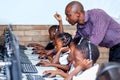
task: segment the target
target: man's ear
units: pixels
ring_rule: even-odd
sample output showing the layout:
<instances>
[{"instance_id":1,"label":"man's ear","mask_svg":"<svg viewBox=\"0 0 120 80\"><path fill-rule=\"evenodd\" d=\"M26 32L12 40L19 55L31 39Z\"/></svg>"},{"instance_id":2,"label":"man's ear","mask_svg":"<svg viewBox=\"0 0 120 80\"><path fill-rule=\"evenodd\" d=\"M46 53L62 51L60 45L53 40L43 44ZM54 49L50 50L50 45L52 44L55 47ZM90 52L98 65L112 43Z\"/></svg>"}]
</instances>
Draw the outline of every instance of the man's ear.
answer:
<instances>
[{"instance_id":1,"label":"man's ear","mask_svg":"<svg viewBox=\"0 0 120 80\"><path fill-rule=\"evenodd\" d=\"M76 14L78 17L80 16L81 12L79 11L77 11Z\"/></svg>"}]
</instances>

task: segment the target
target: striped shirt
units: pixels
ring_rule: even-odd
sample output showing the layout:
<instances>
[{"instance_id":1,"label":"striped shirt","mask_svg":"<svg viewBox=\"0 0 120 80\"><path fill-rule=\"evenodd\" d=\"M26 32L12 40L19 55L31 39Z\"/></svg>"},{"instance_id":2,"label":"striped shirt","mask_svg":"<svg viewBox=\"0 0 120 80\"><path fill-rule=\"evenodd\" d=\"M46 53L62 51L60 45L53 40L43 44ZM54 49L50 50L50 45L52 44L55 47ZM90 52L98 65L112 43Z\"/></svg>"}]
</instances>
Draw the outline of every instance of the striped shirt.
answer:
<instances>
[{"instance_id":1,"label":"striped shirt","mask_svg":"<svg viewBox=\"0 0 120 80\"><path fill-rule=\"evenodd\" d=\"M89 10L85 12L85 23L83 25L79 24L77 24L77 29L76 33L75 38L79 36L82 36L87 38L93 43L96 45L98 45L104 47L110 48L115 45L119 43L120 43L120 24L115 21L115 20L102 10L100 9L91 9L93 10Z\"/></svg>"}]
</instances>

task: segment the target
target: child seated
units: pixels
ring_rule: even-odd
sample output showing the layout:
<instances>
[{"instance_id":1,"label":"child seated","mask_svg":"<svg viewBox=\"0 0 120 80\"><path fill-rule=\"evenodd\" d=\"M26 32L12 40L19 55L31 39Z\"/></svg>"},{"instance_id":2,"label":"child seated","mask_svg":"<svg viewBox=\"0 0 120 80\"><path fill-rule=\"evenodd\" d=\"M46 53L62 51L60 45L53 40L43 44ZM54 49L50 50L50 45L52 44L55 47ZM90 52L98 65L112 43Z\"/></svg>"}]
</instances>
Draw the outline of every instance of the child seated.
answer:
<instances>
[{"instance_id":1,"label":"child seated","mask_svg":"<svg viewBox=\"0 0 120 80\"><path fill-rule=\"evenodd\" d=\"M35 47L38 49L41 49L50 50L54 48L54 43L53 45L54 38L56 33L60 33L64 32L62 24L62 20L61 16L57 13L54 15L55 19L59 22L59 25L53 25L49 28L48 33L49 31L49 36L51 41L45 46L47 47L44 47L44 46L37 43L32 43L28 44L28 46Z\"/></svg>"},{"instance_id":2,"label":"child seated","mask_svg":"<svg viewBox=\"0 0 120 80\"><path fill-rule=\"evenodd\" d=\"M71 67L71 71L70 69L69 73L64 73L66 72L59 70L61 71L57 71L49 70L44 72L44 74L52 73L51 74L49 77L57 75L61 75L63 77L67 80L71 80L73 77L73 80L95 80L95 76L93 75L96 75L97 70L98 66L96 63L97 58L98 60L99 55L99 51L97 47L98 46L96 46L88 41L83 39L84 41L81 42L81 40L79 41L80 43L81 44L77 43L79 44L75 47L73 55L73 65ZM91 72L92 72L93 76L91 76ZM85 74L90 74L88 75Z\"/></svg>"},{"instance_id":3,"label":"child seated","mask_svg":"<svg viewBox=\"0 0 120 80\"><path fill-rule=\"evenodd\" d=\"M64 71L66 72L69 71L71 65L73 60L73 53L75 46L75 44L76 46L81 38L80 36L79 38L73 39L69 46L70 50L70 52L67 58L66 57L67 61L65 59L65 61L69 63L65 65L61 64L55 64L59 61L55 62L51 63L53 64L46 62L47 63L43 62L45 63L39 63L45 66L53 66L63 70ZM61 50L65 48L61 48L60 52L58 50L58 54L61 53ZM55 41L57 44L59 42L59 39ZM54 65L59 65L59 67L58 67ZM61 65L61 68L60 67ZM57 42L57 41L58 41L58 42Z\"/></svg>"},{"instance_id":4,"label":"child seated","mask_svg":"<svg viewBox=\"0 0 120 80\"><path fill-rule=\"evenodd\" d=\"M96 46L89 41L84 41L86 42L82 42L80 45L78 44L75 49L74 54L74 60L73 65L75 68L69 75L66 79L67 80L70 78L71 80L73 75L73 80L80 80L78 79L85 80L95 80L97 71L99 66L100 65L96 64L96 62L99 57L99 51L97 47L98 46ZM91 73L92 71L92 75Z\"/></svg>"},{"instance_id":5,"label":"child seated","mask_svg":"<svg viewBox=\"0 0 120 80\"><path fill-rule=\"evenodd\" d=\"M51 40L47 45L46 47L43 46L39 44L35 43L31 43L27 46L31 46L36 48L36 51L35 49L33 53L41 53L39 56L39 58L44 58L48 55L45 54L51 55L50 54L58 52L54 49L54 40L55 34L60 33L62 33L63 32L62 19L61 17L57 12L54 16L59 23L59 27L58 25L54 25L49 28L49 32L50 40Z\"/></svg>"},{"instance_id":6,"label":"child seated","mask_svg":"<svg viewBox=\"0 0 120 80\"><path fill-rule=\"evenodd\" d=\"M68 71L69 71L73 58L73 51L75 47L76 44L77 46L77 44L81 38L79 38L81 37L77 38L73 40L72 41L69 46L70 50L70 52L67 58L68 62L68 63L69 64L65 65L61 64L63 65L59 64L52 63L46 62L42 62L42 61L39 63L37 64L40 64L44 66L51 66L58 67L54 65L59 65L63 67L59 68L61 67L58 68L61 69L67 72ZM60 52L58 50L58 54L59 53L63 50L68 47L62 47L60 50ZM59 43L57 41L59 40L57 40L54 42Z\"/></svg>"},{"instance_id":7,"label":"child seated","mask_svg":"<svg viewBox=\"0 0 120 80\"><path fill-rule=\"evenodd\" d=\"M43 46L37 43L32 43L28 44L28 46L35 47L38 49L44 49L49 50L54 49L53 41L56 33L59 33L59 26L57 25L53 25L49 28L48 33L49 31L49 36L51 41L46 45L46 47Z\"/></svg>"},{"instance_id":8,"label":"child seated","mask_svg":"<svg viewBox=\"0 0 120 80\"><path fill-rule=\"evenodd\" d=\"M45 66L53 66L59 68L66 70L66 66L65 69L64 69L64 65L67 65L68 64L67 57L69 53L68 50L69 52L69 47L68 47L72 39L72 36L68 33L61 33L55 36L55 47L57 51L58 51L56 55L52 57L53 59L52 63L51 63L44 61L40 61L38 64Z\"/></svg>"}]
</instances>

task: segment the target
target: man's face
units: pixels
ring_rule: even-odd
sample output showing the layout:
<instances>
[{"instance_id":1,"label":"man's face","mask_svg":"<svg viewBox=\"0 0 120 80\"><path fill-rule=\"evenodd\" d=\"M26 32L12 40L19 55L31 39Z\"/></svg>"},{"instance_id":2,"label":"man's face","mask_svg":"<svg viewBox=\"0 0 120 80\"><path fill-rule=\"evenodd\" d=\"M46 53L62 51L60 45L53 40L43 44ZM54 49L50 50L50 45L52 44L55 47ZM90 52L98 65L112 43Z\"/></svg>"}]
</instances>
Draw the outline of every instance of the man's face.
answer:
<instances>
[{"instance_id":1,"label":"man's face","mask_svg":"<svg viewBox=\"0 0 120 80\"><path fill-rule=\"evenodd\" d=\"M79 20L79 18L78 13L77 13L72 10L70 9L72 8L67 7L69 8L66 8L65 12L66 16L66 20L72 25L75 25Z\"/></svg>"}]
</instances>

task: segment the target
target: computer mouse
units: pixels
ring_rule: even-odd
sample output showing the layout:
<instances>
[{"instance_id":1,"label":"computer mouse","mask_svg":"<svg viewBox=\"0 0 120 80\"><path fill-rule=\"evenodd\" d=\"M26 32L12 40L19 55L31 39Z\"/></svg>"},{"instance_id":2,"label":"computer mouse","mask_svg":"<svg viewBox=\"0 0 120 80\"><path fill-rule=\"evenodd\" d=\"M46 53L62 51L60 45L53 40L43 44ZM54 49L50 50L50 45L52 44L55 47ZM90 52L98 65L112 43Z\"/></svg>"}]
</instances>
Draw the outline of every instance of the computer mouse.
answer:
<instances>
[{"instance_id":1,"label":"computer mouse","mask_svg":"<svg viewBox=\"0 0 120 80\"><path fill-rule=\"evenodd\" d=\"M36 48L31 49L34 50L36 50Z\"/></svg>"},{"instance_id":2,"label":"computer mouse","mask_svg":"<svg viewBox=\"0 0 120 80\"><path fill-rule=\"evenodd\" d=\"M32 54L38 54L40 53L32 52Z\"/></svg>"},{"instance_id":3,"label":"computer mouse","mask_svg":"<svg viewBox=\"0 0 120 80\"><path fill-rule=\"evenodd\" d=\"M52 74L50 73L43 75L42 77L46 78Z\"/></svg>"},{"instance_id":4,"label":"computer mouse","mask_svg":"<svg viewBox=\"0 0 120 80\"><path fill-rule=\"evenodd\" d=\"M37 63L36 66L40 66L40 63Z\"/></svg>"},{"instance_id":5,"label":"computer mouse","mask_svg":"<svg viewBox=\"0 0 120 80\"><path fill-rule=\"evenodd\" d=\"M42 76L44 78L48 78L51 74L52 73L49 73ZM53 78L57 76L52 76L49 78Z\"/></svg>"}]
</instances>

